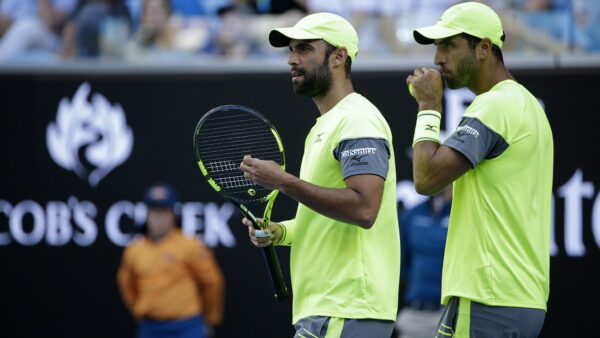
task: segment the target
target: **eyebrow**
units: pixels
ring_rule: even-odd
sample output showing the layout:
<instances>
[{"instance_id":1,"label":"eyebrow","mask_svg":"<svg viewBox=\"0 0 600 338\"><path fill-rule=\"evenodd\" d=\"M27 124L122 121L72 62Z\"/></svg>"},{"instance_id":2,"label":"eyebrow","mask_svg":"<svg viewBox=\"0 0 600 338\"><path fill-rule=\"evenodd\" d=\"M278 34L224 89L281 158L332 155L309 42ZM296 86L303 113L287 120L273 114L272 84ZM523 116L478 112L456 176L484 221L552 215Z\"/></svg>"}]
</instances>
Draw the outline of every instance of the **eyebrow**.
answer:
<instances>
[{"instance_id":1,"label":"eyebrow","mask_svg":"<svg viewBox=\"0 0 600 338\"><path fill-rule=\"evenodd\" d=\"M433 44L437 46L438 44L452 41L454 40L456 36L451 36L453 37L449 37L447 38L441 39L438 41L437 42L434 40Z\"/></svg>"},{"instance_id":2,"label":"eyebrow","mask_svg":"<svg viewBox=\"0 0 600 338\"><path fill-rule=\"evenodd\" d=\"M301 42L297 43L294 47L294 48L306 46L306 47L315 48L308 42ZM288 46L290 50L292 50L292 46L291 44ZM315 40L310 40L313 41Z\"/></svg>"}]
</instances>

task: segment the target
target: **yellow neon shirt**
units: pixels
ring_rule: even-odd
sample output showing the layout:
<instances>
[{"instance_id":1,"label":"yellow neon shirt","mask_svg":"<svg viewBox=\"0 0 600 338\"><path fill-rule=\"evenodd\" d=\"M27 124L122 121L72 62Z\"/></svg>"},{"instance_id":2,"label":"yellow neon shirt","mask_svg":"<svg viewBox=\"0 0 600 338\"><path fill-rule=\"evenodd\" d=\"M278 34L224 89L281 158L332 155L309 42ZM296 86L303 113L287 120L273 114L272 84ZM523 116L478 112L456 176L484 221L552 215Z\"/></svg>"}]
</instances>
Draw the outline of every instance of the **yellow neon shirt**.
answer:
<instances>
[{"instance_id":1,"label":"yellow neon shirt","mask_svg":"<svg viewBox=\"0 0 600 338\"><path fill-rule=\"evenodd\" d=\"M389 169L385 180L382 202L376 221L371 229L365 229L326 217L299 203L295 220L283 222L287 231L280 245L291 245L291 276L294 295L293 306L293 323L304 317L317 315L344 318L364 318L388 320L396 320L400 267L400 248L396 204L396 173L391 131L385 119L374 105L361 95L354 93L347 96L328 112L320 117L306 138L300 178L315 185L328 188L345 188L340 162L334 157L333 152L341 141L365 138L385 139L390 147Z\"/></svg>"},{"instance_id":2,"label":"yellow neon shirt","mask_svg":"<svg viewBox=\"0 0 600 338\"><path fill-rule=\"evenodd\" d=\"M489 91L476 97L464 114L464 118L478 120L483 128L488 128L501 137L509 146L498 156L483 160L454 182L453 202L449 224L442 279L442 303L447 304L451 296L464 297L487 305L545 309L549 293L550 230L551 198L553 175L553 142L552 133L545 113L536 98L521 85L510 79L497 84ZM460 138L484 136L485 130L472 130L462 135L453 134L444 144L461 151Z\"/></svg>"}]
</instances>

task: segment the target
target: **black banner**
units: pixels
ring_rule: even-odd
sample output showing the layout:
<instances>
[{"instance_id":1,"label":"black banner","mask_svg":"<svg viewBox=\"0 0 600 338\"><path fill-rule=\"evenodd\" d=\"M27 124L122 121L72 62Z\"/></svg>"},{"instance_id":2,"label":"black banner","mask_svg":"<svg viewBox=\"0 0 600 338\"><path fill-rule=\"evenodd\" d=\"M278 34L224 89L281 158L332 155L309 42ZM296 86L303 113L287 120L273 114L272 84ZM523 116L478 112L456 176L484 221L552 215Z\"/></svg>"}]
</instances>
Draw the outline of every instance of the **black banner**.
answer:
<instances>
[{"instance_id":1,"label":"black banner","mask_svg":"<svg viewBox=\"0 0 600 338\"><path fill-rule=\"evenodd\" d=\"M136 228L144 221L145 207L140 202L144 188L157 181L168 181L178 188L183 199L181 221L183 232L199 235L215 252L227 279L226 320L216 332L216 337L292 337L291 301L275 302L259 251L250 245L239 213L209 188L196 166L192 148L192 134L199 117L213 107L226 104L248 105L265 114L280 131L287 153L288 171L297 175L306 134L319 114L311 99L294 96L287 74L97 75L41 75L37 74L3 75L0 79L0 142L2 149L0 184L0 266L1 314L0 337L133 337L135 324L121 302L116 285L116 272L124 246L133 238ZM595 280L600 260L600 162L596 159L594 123L599 110L595 100L599 71L522 70L513 74L544 103L553 129L555 146L554 214L549 311L541 337L593 336L600 294ZM379 107L393 129L397 163L399 208L412 206L421 198L412 190L410 161L405 153L412 139L416 108L403 83L408 72L361 72L353 74L355 89ZM473 95L466 91L446 92L445 125L451 130ZM296 203L281 194L274 207L273 220L292 218ZM277 248L287 279L289 249Z\"/></svg>"}]
</instances>

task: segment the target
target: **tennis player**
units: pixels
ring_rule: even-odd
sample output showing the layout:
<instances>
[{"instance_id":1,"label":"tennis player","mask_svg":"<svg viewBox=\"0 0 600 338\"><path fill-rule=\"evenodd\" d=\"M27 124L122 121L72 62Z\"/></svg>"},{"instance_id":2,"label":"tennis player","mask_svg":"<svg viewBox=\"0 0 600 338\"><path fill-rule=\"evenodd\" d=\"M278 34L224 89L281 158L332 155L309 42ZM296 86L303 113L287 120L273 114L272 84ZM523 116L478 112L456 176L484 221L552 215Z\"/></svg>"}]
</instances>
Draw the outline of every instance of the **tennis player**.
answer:
<instances>
[{"instance_id":1,"label":"tennis player","mask_svg":"<svg viewBox=\"0 0 600 338\"><path fill-rule=\"evenodd\" d=\"M449 8L435 25L414 30L414 39L421 44L434 44L436 48L434 60L439 69L417 69L407 79L419 107L413 144L414 150L413 173L417 192L431 195L454 182L454 194L444 259L442 279L442 301L447 307L436 337L483 338L519 337L524 338L537 337L543 325L549 292L549 259L551 196L553 176L553 137L545 112L535 97L512 77L503 62L501 49L504 37L501 21L492 9L480 3L466 2ZM464 114L458 128L442 145L438 144L442 104L442 78L450 89L467 87L477 95Z\"/></svg>"},{"instance_id":2,"label":"tennis player","mask_svg":"<svg viewBox=\"0 0 600 338\"><path fill-rule=\"evenodd\" d=\"M258 237L248 220L243 221L249 228L251 240L259 247L271 244L291 246L291 274L293 293L293 323L296 329L296 337L390 337L396 317L400 259L399 236L396 209L396 175L391 131L384 117L370 101L354 91L350 75L351 65L358 53L358 38L355 30L344 18L328 13L317 13L305 17L292 27L276 29L269 33L269 42L276 47L286 47L290 49L288 63L291 67L291 82L295 93L311 97L316 105L320 114L306 139L299 178L281 170L276 163L246 156L241 164L244 176L266 187L277 189L299 202L296 217L289 221L269 224L268 231L273 237Z\"/></svg>"}]
</instances>

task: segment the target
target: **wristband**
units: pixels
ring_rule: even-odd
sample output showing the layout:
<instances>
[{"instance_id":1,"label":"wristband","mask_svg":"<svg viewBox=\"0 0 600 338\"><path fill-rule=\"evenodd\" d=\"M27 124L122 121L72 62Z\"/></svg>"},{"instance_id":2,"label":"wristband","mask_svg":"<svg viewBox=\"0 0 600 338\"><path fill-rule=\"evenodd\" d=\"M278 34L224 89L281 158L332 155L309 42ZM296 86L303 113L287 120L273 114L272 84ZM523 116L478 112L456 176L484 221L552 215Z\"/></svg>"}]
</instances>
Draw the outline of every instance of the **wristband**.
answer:
<instances>
[{"instance_id":1,"label":"wristband","mask_svg":"<svg viewBox=\"0 0 600 338\"><path fill-rule=\"evenodd\" d=\"M284 222L280 222L276 223L281 226L283 233L279 242L278 243L274 243L275 246L290 246L292 241L292 239L289 233L289 230L287 225L286 227L286 222L289 226L291 221L282 221Z\"/></svg>"},{"instance_id":2,"label":"wristband","mask_svg":"<svg viewBox=\"0 0 600 338\"><path fill-rule=\"evenodd\" d=\"M440 131L441 115L439 112L432 110L425 110L418 113L417 118L414 136L412 146L414 149L415 144L422 141L433 141L441 144L440 137Z\"/></svg>"}]
</instances>

